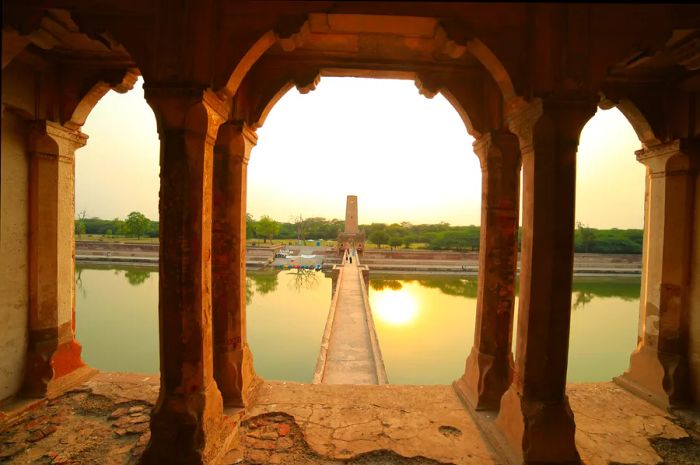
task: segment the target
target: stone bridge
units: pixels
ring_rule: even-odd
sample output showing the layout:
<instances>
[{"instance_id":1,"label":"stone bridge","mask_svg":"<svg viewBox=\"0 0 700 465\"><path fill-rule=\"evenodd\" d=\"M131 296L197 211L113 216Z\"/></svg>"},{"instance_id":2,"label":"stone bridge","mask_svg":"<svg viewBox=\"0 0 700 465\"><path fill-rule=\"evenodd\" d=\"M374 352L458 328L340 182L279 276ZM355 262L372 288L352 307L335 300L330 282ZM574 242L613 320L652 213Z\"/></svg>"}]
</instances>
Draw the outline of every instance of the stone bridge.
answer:
<instances>
[{"instance_id":1,"label":"stone bridge","mask_svg":"<svg viewBox=\"0 0 700 465\"><path fill-rule=\"evenodd\" d=\"M347 251L343 254L342 265L335 265L333 269L333 295L316 368L313 380L313 384L387 384L387 378L374 326L371 310L368 299L368 286L369 268L360 264L358 254ZM353 255L350 263L349 254Z\"/></svg>"}]
</instances>

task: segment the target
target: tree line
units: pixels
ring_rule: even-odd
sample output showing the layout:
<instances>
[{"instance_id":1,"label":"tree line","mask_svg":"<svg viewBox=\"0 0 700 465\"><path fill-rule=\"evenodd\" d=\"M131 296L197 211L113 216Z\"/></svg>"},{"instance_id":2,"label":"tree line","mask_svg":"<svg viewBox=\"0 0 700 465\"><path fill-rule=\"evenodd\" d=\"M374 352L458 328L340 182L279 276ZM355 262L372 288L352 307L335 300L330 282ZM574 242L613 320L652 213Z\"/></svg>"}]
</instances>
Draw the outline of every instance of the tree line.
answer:
<instances>
[{"instance_id":1,"label":"tree line","mask_svg":"<svg viewBox=\"0 0 700 465\"><path fill-rule=\"evenodd\" d=\"M406 222L392 224L378 223L359 225L360 229L366 232L368 241L380 247L387 246L393 249L402 247L407 248L414 244L423 244L424 248L436 250L478 251L480 246L480 227L472 225L468 226L453 226L445 222L434 224L422 224L416 225ZM300 214L288 222L279 222L264 214L258 221L248 213L247 222L247 237L265 241L275 239L304 241L308 239L335 240L339 231L344 230L344 221L337 219L328 220L320 217L303 218ZM642 229L599 229L591 228L579 222L574 233L575 251L579 253L641 254L643 233ZM521 241L522 227L518 234L518 247Z\"/></svg>"},{"instance_id":2,"label":"tree line","mask_svg":"<svg viewBox=\"0 0 700 465\"><path fill-rule=\"evenodd\" d=\"M453 226L445 222L434 224L414 224L406 222L392 224L378 223L360 225L360 229L366 232L367 240L381 248L387 246L393 249L419 244L423 248L435 250L478 251L480 246L480 226ZM339 219L328 219L320 217L303 218L300 214L285 222L277 221L267 215L263 215L257 220L248 213L246 225L247 238L266 242L275 239L292 241L321 240L335 240L339 232L344 230L344 221ZM574 233L575 251L580 253L627 254L641 254L643 233L642 229L596 229L579 222ZM158 237L159 222L148 219L141 212L132 212L124 219L103 220L95 217L87 219L82 211L76 222L76 234L113 235L133 237ZM518 243L520 246L521 229L518 235Z\"/></svg>"},{"instance_id":3,"label":"tree line","mask_svg":"<svg viewBox=\"0 0 700 465\"><path fill-rule=\"evenodd\" d=\"M87 218L84 210L79 213L78 217L75 221L75 233L80 236L85 234L111 236L119 236L134 237L138 238L145 237L157 238L159 235L159 222L148 219L143 213L135 211L130 213L125 219L115 218L111 220L107 220L95 217Z\"/></svg>"}]
</instances>

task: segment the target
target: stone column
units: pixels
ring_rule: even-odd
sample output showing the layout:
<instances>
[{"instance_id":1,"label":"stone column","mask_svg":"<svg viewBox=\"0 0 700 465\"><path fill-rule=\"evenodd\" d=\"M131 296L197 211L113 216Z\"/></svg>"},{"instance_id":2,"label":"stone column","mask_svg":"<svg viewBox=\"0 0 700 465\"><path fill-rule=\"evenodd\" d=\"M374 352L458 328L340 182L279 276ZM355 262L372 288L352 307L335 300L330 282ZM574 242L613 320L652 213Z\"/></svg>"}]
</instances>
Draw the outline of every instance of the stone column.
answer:
<instances>
[{"instance_id":1,"label":"stone column","mask_svg":"<svg viewBox=\"0 0 700 465\"><path fill-rule=\"evenodd\" d=\"M629 370L615 380L621 385L664 408L686 406L692 402L687 351L689 334L688 291L692 251L694 185L700 160L700 147L696 141L676 140L669 143L650 147L636 152L638 160L647 167L645 210L645 232L643 256L643 272L640 302L640 328L637 347L631 357Z\"/></svg>"},{"instance_id":2,"label":"stone column","mask_svg":"<svg viewBox=\"0 0 700 465\"><path fill-rule=\"evenodd\" d=\"M455 384L458 394L475 409L498 410L501 397L511 383L513 363L511 349L516 270L517 266L520 169L520 150L517 136L506 133L491 133L483 136L474 143L474 149L480 160L482 172L482 194L479 275L474 345L466 362L465 373Z\"/></svg>"},{"instance_id":3,"label":"stone column","mask_svg":"<svg viewBox=\"0 0 700 465\"><path fill-rule=\"evenodd\" d=\"M222 398L213 375L213 350L211 300L212 179L213 151L217 131L228 112L221 101L210 91L197 88L166 85L159 87L146 84L145 95L156 116L161 143L160 176L159 330L160 334L160 394L151 418L151 440L142 458L142 464L194 464L213 463L221 452L220 443L224 431Z\"/></svg>"},{"instance_id":4,"label":"stone column","mask_svg":"<svg viewBox=\"0 0 700 465\"><path fill-rule=\"evenodd\" d=\"M515 367L512 384L502 397L499 414L495 422L518 459L526 463L580 463L575 444L575 422L565 393L570 322L573 257L576 157L580 132L586 122L595 113L595 105L584 102L543 102L537 99L508 118L509 128L519 137L523 167L523 228L521 248L520 292Z\"/></svg>"},{"instance_id":5,"label":"stone column","mask_svg":"<svg viewBox=\"0 0 700 465\"><path fill-rule=\"evenodd\" d=\"M75 150L85 145L87 137L78 130L71 130L50 121L36 122L31 132L29 141L30 163L29 201L30 205L29 276L29 327L26 369L24 378L23 395L33 397L54 396L70 384L84 364L81 359L81 348L75 339L74 293L75 288L74 265L74 190Z\"/></svg>"},{"instance_id":6,"label":"stone column","mask_svg":"<svg viewBox=\"0 0 700 465\"><path fill-rule=\"evenodd\" d=\"M246 210L247 166L251 150L258 140L255 132L242 123L229 122L219 128L214 155L212 274L214 341L214 375L223 397L224 405L230 407L244 407L248 404L252 382L255 378L252 355L247 342L246 321Z\"/></svg>"}]
</instances>

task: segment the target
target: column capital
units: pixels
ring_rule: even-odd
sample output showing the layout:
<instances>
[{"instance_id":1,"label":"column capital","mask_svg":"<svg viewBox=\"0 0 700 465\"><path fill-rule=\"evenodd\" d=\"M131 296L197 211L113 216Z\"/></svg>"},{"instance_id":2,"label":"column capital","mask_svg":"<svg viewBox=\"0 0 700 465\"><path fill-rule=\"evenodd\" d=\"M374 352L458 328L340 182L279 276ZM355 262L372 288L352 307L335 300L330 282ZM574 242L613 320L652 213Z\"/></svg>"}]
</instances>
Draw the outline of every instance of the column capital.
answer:
<instances>
[{"instance_id":1,"label":"column capital","mask_svg":"<svg viewBox=\"0 0 700 465\"><path fill-rule=\"evenodd\" d=\"M529 102L522 98L518 98L513 100L507 109L504 117L505 123L508 128L513 134L517 135L520 140L521 147L531 146L533 137L533 129L536 122L543 115L543 107L541 98L536 98Z\"/></svg>"},{"instance_id":2,"label":"column capital","mask_svg":"<svg viewBox=\"0 0 700 465\"><path fill-rule=\"evenodd\" d=\"M497 159L502 160L504 156L510 155L520 157L519 139L516 135L508 132L493 131L484 134L473 142L473 150L479 159L482 171L488 171L488 161L492 159ZM492 150L494 148L497 150Z\"/></svg>"},{"instance_id":3,"label":"column capital","mask_svg":"<svg viewBox=\"0 0 700 465\"><path fill-rule=\"evenodd\" d=\"M88 136L77 129L70 129L55 122L46 120L40 120L33 123L31 129L29 146L30 150L34 155L50 159L56 159L63 162L72 163L74 159L74 154L76 150L86 145Z\"/></svg>"},{"instance_id":4,"label":"column capital","mask_svg":"<svg viewBox=\"0 0 700 465\"><path fill-rule=\"evenodd\" d=\"M577 148L581 130L588 120L594 115L597 108L595 102L582 98L534 98L529 102L518 97L507 109L504 118L506 125L511 132L517 135L520 141L521 149L529 149L534 142L534 128L543 116L547 116L552 122L556 130L560 143L568 143Z\"/></svg>"},{"instance_id":5,"label":"column capital","mask_svg":"<svg viewBox=\"0 0 700 465\"><path fill-rule=\"evenodd\" d=\"M237 160L242 163L247 164L249 160L251 150L257 143L257 134L250 126L243 121L228 121L220 126L217 135L215 150L218 153L222 153Z\"/></svg>"},{"instance_id":6,"label":"column capital","mask_svg":"<svg viewBox=\"0 0 700 465\"><path fill-rule=\"evenodd\" d=\"M687 172L697 170L700 163L700 141L689 139L677 139L670 142L655 145L644 148L635 152L636 157L638 161L648 167L652 174L677 173Z\"/></svg>"},{"instance_id":7,"label":"column capital","mask_svg":"<svg viewBox=\"0 0 700 465\"><path fill-rule=\"evenodd\" d=\"M212 144L216 138L218 128L228 117L230 103L221 99L213 90L194 86L185 86L178 84L158 83L144 85L145 98L156 114L159 133L171 130L180 130L206 137Z\"/></svg>"}]
</instances>

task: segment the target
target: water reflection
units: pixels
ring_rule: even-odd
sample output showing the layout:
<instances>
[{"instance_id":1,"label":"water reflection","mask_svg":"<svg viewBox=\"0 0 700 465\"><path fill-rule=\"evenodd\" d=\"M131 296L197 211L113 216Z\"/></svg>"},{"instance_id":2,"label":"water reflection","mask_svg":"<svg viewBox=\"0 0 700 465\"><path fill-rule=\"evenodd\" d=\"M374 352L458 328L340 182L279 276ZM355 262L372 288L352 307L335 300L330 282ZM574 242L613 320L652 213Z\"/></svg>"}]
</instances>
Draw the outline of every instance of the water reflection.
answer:
<instances>
[{"instance_id":1,"label":"water reflection","mask_svg":"<svg viewBox=\"0 0 700 465\"><path fill-rule=\"evenodd\" d=\"M159 372L158 339L158 272L144 268L76 265L76 329L77 337L83 348L82 353L83 360L89 365L101 370L112 371L127 371L153 374ZM151 272L156 279L147 279Z\"/></svg>"},{"instance_id":2,"label":"water reflection","mask_svg":"<svg viewBox=\"0 0 700 465\"><path fill-rule=\"evenodd\" d=\"M265 295L275 291L278 286L278 271L274 270L266 270L262 271L250 272L248 274L249 279L255 284L255 291L261 295Z\"/></svg>"},{"instance_id":3,"label":"water reflection","mask_svg":"<svg viewBox=\"0 0 700 465\"><path fill-rule=\"evenodd\" d=\"M308 383L312 381L313 373L319 353L321 341L330 304L331 286L332 279L317 271L314 275L292 271L256 271L248 271L248 276L256 283L267 282L274 278L279 285L275 284L275 292L256 294L247 308L247 321L248 339L253 355L255 369L258 374L266 379L289 380ZM311 283L315 283L309 288L303 288Z\"/></svg>"},{"instance_id":4,"label":"water reflection","mask_svg":"<svg viewBox=\"0 0 700 465\"><path fill-rule=\"evenodd\" d=\"M477 277L408 275L404 276L371 275L369 290L375 325L390 382L397 384L449 383L462 374L466 357L472 345L474 332ZM76 270L76 305L78 338L83 346L83 357L90 365L103 370L158 373L158 270L153 268L133 267L87 266L77 265ZM330 303L331 278L320 273L307 270L281 270L251 271L246 282L248 335L257 372L265 378L310 382L315 365ZM622 373L627 367L636 342L640 278L591 278L575 278L572 290L572 307L568 381L603 381Z\"/></svg>"},{"instance_id":5,"label":"water reflection","mask_svg":"<svg viewBox=\"0 0 700 465\"><path fill-rule=\"evenodd\" d=\"M608 279L595 277L578 277L573 281L572 292L572 310L578 310L583 309L595 298L615 298L627 302L638 301L640 294L640 282L638 277L620 277L612 279Z\"/></svg>"},{"instance_id":6,"label":"water reflection","mask_svg":"<svg viewBox=\"0 0 700 465\"><path fill-rule=\"evenodd\" d=\"M476 297L477 293L477 277L439 276L423 277L425 276L416 277L412 275L398 276L387 277L380 274L376 275L372 274L370 282L370 288L375 291L381 291L385 289L399 290L403 287L404 283L417 283L421 286L427 288L436 289L444 294L452 296L471 297Z\"/></svg>"},{"instance_id":7,"label":"water reflection","mask_svg":"<svg viewBox=\"0 0 700 465\"><path fill-rule=\"evenodd\" d=\"M477 296L477 277L435 277L428 279L422 279L418 281L423 287L439 289L443 293L447 295L474 298Z\"/></svg>"},{"instance_id":8,"label":"water reflection","mask_svg":"<svg viewBox=\"0 0 700 465\"><path fill-rule=\"evenodd\" d=\"M402 285L400 285L398 290L391 290L378 294L374 299L372 305L373 312L378 318L391 325L404 325L416 319L418 310L416 299L412 293L408 290L401 290Z\"/></svg>"},{"instance_id":9,"label":"water reflection","mask_svg":"<svg viewBox=\"0 0 700 465\"><path fill-rule=\"evenodd\" d=\"M137 286L142 284L149 278L151 273L149 270L144 269L132 268L124 271L124 275L129 283L129 284L133 286Z\"/></svg>"},{"instance_id":10,"label":"water reflection","mask_svg":"<svg viewBox=\"0 0 700 465\"><path fill-rule=\"evenodd\" d=\"M398 290L402 289L402 284L400 280L388 279L374 278L370 280L370 288L376 291L381 291L385 289Z\"/></svg>"},{"instance_id":11,"label":"water reflection","mask_svg":"<svg viewBox=\"0 0 700 465\"><path fill-rule=\"evenodd\" d=\"M291 276L293 279L289 280L288 284L289 288L299 292L306 290L312 290L319 285L319 276L325 276L321 273L312 269L303 269L299 268L287 272L286 274Z\"/></svg>"}]
</instances>

